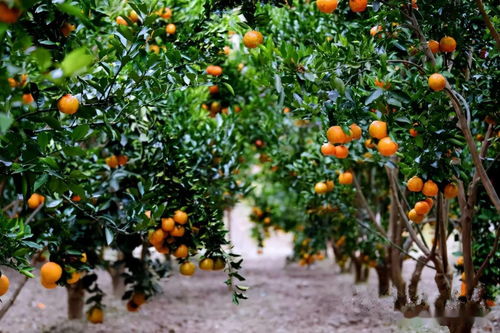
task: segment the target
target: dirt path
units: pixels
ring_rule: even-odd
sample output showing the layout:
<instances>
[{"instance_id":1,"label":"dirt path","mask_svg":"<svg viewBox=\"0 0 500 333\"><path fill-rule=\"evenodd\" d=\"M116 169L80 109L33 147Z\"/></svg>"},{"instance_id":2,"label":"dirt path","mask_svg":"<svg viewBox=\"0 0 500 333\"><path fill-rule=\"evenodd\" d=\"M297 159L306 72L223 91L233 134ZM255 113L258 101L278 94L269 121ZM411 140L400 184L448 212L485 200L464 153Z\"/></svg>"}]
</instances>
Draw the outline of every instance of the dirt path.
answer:
<instances>
[{"instance_id":1,"label":"dirt path","mask_svg":"<svg viewBox=\"0 0 500 333\"><path fill-rule=\"evenodd\" d=\"M251 287L248 293L249 299L238 306L232 304L229 292L224 284L225 274L221 272L209 272L199 271L192 277L183 277L175 272L172 277L163 282L164 293L142 307L139 313L127 313L123 302L111 296L109 276L105 273L100 274L100 283L108 295L105 301L107 305L105 323L101 325L90 325L83 321L66 321L66 293L64 289L48 290L42 288L37 280L29 281L16 303L0 324L0 332L145 332L194 333L205 332L216 333L237 332L253 333L310 332L314 333L329 332L448 332L436 327L433 319L406 320L398 313L392 311L392 297L379 299L376 294L376 277L373 271L367 284L353 285L353 275L342 275L337 273L329 259L309 269L295 265L285 266L285 256L290 252L290 240L286 235L280 234L267 241L263 256L258 256L254 243L247 237L249 225L246 221L246 207L234 211L233 238L238 246L237 250L246 257L243 274L248 279L244 284ZM491 323L486 319L477 325L477 332L493 332ZM421 288L432 287L432 276L427 274ZM498 310L489 316L498 317Z\"/></svg>"}]
</instances>

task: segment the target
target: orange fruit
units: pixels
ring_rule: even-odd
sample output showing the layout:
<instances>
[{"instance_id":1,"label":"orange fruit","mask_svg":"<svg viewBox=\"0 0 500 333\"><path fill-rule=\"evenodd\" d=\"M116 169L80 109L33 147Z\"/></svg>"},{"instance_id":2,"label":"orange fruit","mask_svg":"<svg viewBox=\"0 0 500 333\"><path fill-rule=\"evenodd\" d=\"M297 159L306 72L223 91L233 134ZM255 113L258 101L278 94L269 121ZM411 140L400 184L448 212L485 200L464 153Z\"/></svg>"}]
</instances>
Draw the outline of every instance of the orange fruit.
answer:
<instances>
[{"instance_id":1,"label":"orange fruit","mask_svg":"<svg viewBox=\"0 0 500 333\"><path fill-rule=\"evenodd\" d=\"M169 8L162 8L156 13L160 16L165 19L170 19L172 15L172 10Z\"/></svg>"},{"instance_id":2,"label":"orange fruit","mask_svg":"<svg viewBox=\"0 0 500 333\"><path fill-rule=\"evenodd\" d=\"M174 216L173 218L176 223L183 224L187 223L188 219L188 214L181 210L177 210L174 214Z\"/></svg>"},{"instance_id":3,"label":"orange fruit","mask_svg":"<svg viewBox=\"0 0 500 333\"><path fill-rule=\"evenodd\" d=\"M349 151L347 147L343 145L340 145L335 147L335 156L338 158L342 159L346 158L349 154Z\"/></svg>"},{"instance_id":4,"label":"orange fruit","mask_svg":"<svg viewBox=\"0 0 500 333\"><path fill-rule=\"evenodd\" d=\"M199 264L199 267L200 269L209 271L214 269L214 260L209 258L204 258L206 259L201 260Z\"/></svg>"},{"instance_id":5,"label":"orange fruit","mask_svg":"<svg viewBox=\"0 0 500 333\"><path fill-rule=\"evenodd\" d=\"M154 245L155 250L161 254L168 254L170 253L170 249L162 244L158 244Z\"/></svg>"},{"instance_id":6,"label":"orange fruit","mask_svg":"<svg viewBox=\"0 0 500 333\"><path fill-rule=\"evenodd\" d=\"M461 283L460 297L466 297L467 295L467 284L464 282Z\"/></svg>"},{"instance_id":7,"label":"orange fruit","mask_svg":"<svg viewBox=\"0 0 500 333\"><path fill-rule=\"evenodd\" d=\"M113 155L108 157L105 159L106 164L111 168L117 168L119 164L118 161L117 156Z\"/></svg>"},{"instance_id":8,"label":"orange fruit","mask_svg":"<svg viewBox=\"0 0 500 333\"><path fill-rule=\"evenodd\" d=\"M412 7L412 8L418 10L418 7L417 0L413 0L411 1Z\"/></svg>"},{"instance_id":9,"label":"orange fruit","mask_svg":"<svg viewBox=\"0 0 500 333\"><path fill-rule=\"evenodd\" d=\"M328 142L326 143L324 143L321 147L321 153L326 156L335 156L335 146Z\"/></svg>"},{"instance_id":10,"label":"orange fruit","mask_svg":"<svg viewBox=\"0 0 500 333\"><path fill-rule=\"evenodd\" d=\"M61 278L62 274L62 269L60 265L54 262L47 262L41 267L40 272L41 279L45 282L50 283L55 283Z\"/></svg>"},{"instance_id":11,"label":"orange fruit","mask_svg":"<svg viewBox=\"0 0 500 333\"><path fill-rule=\"evenodd\" d=\"M71 198L71 200L75 202L79 202L81 201L81 197L78 195L73 195Z\"/></svg>"},{"instance_id":12,"label":"orange fruit","mask_svg":"<svg viewBox=\"0 0 500 333\"><path fill-rule=\"evenodd\" d=\"M423 221L423 219L426 217L423 215L421 215L417 213L415 209L413 209L408 212L408 218L412 221L418 224Z\"/></svg>"},{"instance_id":13,"label":"orange fruit","mask_svg":"<svg viewBox=\"0 0 500 333\"><path fill-rule=\"evenodd\" d=\"M461 256L457 258L456 263L457 266L463 266L464 264L464 260L463 256Z\"/></svg>"},{"instance_id":14,"label":"orange fruit","mask_svg":"<svg viewBox=\"0 0 500 333\"><path fill-rule=\"evenodd\" d=\"M319 11L325 13L331 13L336 9L338 4L338 0L317 0L316 4Z\"/></svg>"},{"instance_id":15,"label":"orange fruit","mask_svg":"<svg viewBox=\"0 0 500 333\"><path fill-rule=\"evenodd\" d=\"M174 24L171 23L166 26L166 30L167 34L172 35L176 33L176 28L175 24Z\"/></svg>"},{"instance_id":16,"label":"orange fruit","mask_svg":"<svg viewBox=\"0 0 500 333\"><path fill-rule=\"evenodd\" d=\"M122 16L118 16L115 21L116 21L117 24L120 25L128 26L128 23Z\"/></svg>"},{"instance_id":17,"label":"orange fruit","mask_svg":"<svg viewBox=\"0 0 500 333\"><path fill-rule=\"evenodd\" d=\"M139 17L136 11L135 10L131 10L128 17L130 21L134 22L135 23L139 21Z\"/></svg>"},{"instance_id":18,"label":"orange fruit","mask_svg":"<svg viewBox=\"0 0 500 333\"><path fill-rule=\"evenodd\" d=\"M10 282L8 278L5 274L2 274L0 277L0 296L1 296L5 295L8 291L10 284Z\"/></svg>"},{"instance_id":19,"label":"orange fruit","mask_svg":"<svg viewBox=\"0 0 500 333\"><path fill-rule=\"evenodd\" d=\"M161 221L161 227L164 232L169 232L173 231L175 226L175 222L174 219L170 218L162 218Z\"/></svg>"},{"instance_id":20,"label":"orange fruit","mask_svg":"<svg viewBox=\"0 0 500 333\"><path fill-rule=\"evenodd\" d=\"M452 37L446 36L442 38L439 43L439 47L442 52L451 52L455 51L457 45L455 39Z\"/></svg>"},{"instance_id":21,"label":"orange fruit","mask_svg":"<svg viewBox=\"0 0 500 333\"><path fill-rule=\"evenodd\" d=\"M328 192L328 188L326 184L323 182L317 182L314 187L314 191L318 194L326 194L324 193Z\"/></svg>"},{"instance_id":22,"label":"orange fruit","mask_svg":"<svg viewBox=\"0 0 500 333\"><path fill-rule=\"evenodd\" d=\"M378 25L374 26L370 29L370 35L374 37L376 35L383 30L382 26Z\"/></svg>"},{"instance_id":23,"label":"orange fruit","mask_svg":"<svg viewBox=\"0 0 500 333\"><path fill-rule=\"evenodd\" d=\"M496 305L495 301L491 299L489 299L485 300L485 302L486 306L491 308L492 307L496 306Z\"/></svg>"},{"instance_id":24,"label":"orange fruit","mask_svg":"<svg viewBox=\"0 0 500 333\"><path fill-rule=\"evenodd\" d=\"M16 80L13 78L9 78L7 79L10 87L13 88L17 87L17 83L18 84Z\"/></svg>"},{"instance_id":25,"label":"orange fruit","mask_svg":"<svg viewBox=\"0 0 500 333\"><path fill-rule=\"evenodd\" d=\"M42 279L40 279L40 282L43 287L47 289L53 289L57 288L57 284L55 283L49 283Z\"/></svg>"},{"instance_id":26,"label":"orange fruit","mask_svg":"<svg viewBox=\"0 0 500 333\"><path fill-rule=\"evenodd\" d=\"M140 306L146 303L146 297L144 293L140 293L141 292L137 293L133 293L135 294L133 295L131 301L134 303L138 306Z\"/></svg>"},{"instance_id":27,"label":"orange fruit","mask_svg":"<svg viewBox=\"0 0 500 333\"><path fill-rule=\"evenodd\" d=\"M158 45L155 45L153 44L149 46L149 49L150 51L156 53L154 54L158 54L160 53L160 49Z\"/></svg>"},{"instance_id":28,"label":"orange fruit","mask_svg":"<svg viewBox=\"0 0 500 333\"><path fill-rule=\"evenodd\" d=\"M325 183L327 187L327 191L329 192L333 191L334 187L334 182L331 180L326 181Z\"/></svg>"},{"instance_id":29,"label":"orange fruit","mask_svg":"<svg viewBox=\"0 0 500 333\"><path fill-rule=\"evenodd\" d=\"M180 266L180 272L182 275L189 276L193 275L196 269L196 267L194 264L194 263L188 261L183 263Z\"/></svg>"},{"instance_id":30,"label":"orange fruit","mask_svg":"<svg viewBox=\"0 0 500 333\"><path fill-rule=\"evenodd\" d=\"M220 93L219 92L219 88L218 85L213 85L209 87L209 93L213 95L216 94Z\"/></svg>"},{"instance_id":31,"label":"orange fruit","mask_svg":"<svg viewBox=\"0 0 500 333\"><path fill-rule=\"evenodd\" d=\"M349 185L347 184L352 184L353 180L353 176L351 172L347 171L346 172L340 173L338 179L340 184Z\"/></svg>"},{"instance_id":32,"label":"orange fruit","mask_svg":"<svg viewBox=\"0 0 500 333\"><path fill-rule=\"evenodd\" d=\"M428 214L431 208L427 202L425 201L420 201L415 204L414 209L418 215L424 215Z\"/></svg>"},{"instance_id":33,"label":"orange fruit","mask_svg":"<svg viewBox=\"0 0 500 333\"><path fill-rule=\"evenodd\" d=\"M167 236L167 235L162 229L158 229L154 231L151 233L149 240L152 245L160 245L164 240Z\"/></svg>"},{"instance_id":34,"label":"orange fruit","mask_svg":"<svg viewBox=\"0 0 500 333\"><path fill-rule=\"evenodd\" d=\"M87 314L87 317L88 321L94 324L98 324L103 323L104 315L103 310L97 307L93 307L92 310L91 308Z\"/></svg>"},{"instance_id":35,"label":"orange fruit","mask_svg":"<svg viewBox=\"0 0 500 333\"><path fill-rule=\"evenodd\" d=\"M438 42L434 40L429 40L427 43L428 46L432 53L435 54L439 52L440 46L439 42Z\"/></svg>"},{"instance_id":36,"label":"orange fruit","mask_svg":"<svg viewBox=\"0 0 500 333\"><path fill-rule=\"evenodd\" d=\"M368 148L374 148L376 146L373 142L372 139L366 139L364 143L365 147Z\"/></svg>"},{"instance_id":37,"label":"orange fruit","mask_svg":"<svg viewBox=\"0 0 500 333\"><path fill-rule=\"evenodd\" d=\"M213 270L221 270L225 268L225 262L222 258L218 258L214 260L214 263Z\"/></svg>"},{"instance_id":38,"label":"orange fruit","mask_svg":"<svg viewBox=\"0 0 500 333\"><path fill-rule=\"evenodd\" d=\"M22 99L23 104L28 105L28 104L32 104L34 101L34 99L31 93L26 93L28 94L23 94Z\"/></svg>"},{"instance_id":39,"label":"orange fruit","mask_svg":"<svg viewBox=\"0 0 500 333\"><path fill-rule=\"evenodd\" d=\"M60 112L71 115L77 112L79 107L79 103L78 99L70 94L67 94L62 97L58 100L57 106Z\"/></svg>"},{"instance_id":40,"label":"orange fruit","mask_svg":"<svg viewBox=\"0 0 500 333\"><path fill-rule=\"evenodd\" d=\"M45 197L37 193L33 193L30 197L27 202L29 208L31 209L35 209L45 201Z\"/></svg>"},{"instance_id":41,"label":"orange fruit","mask_svg":"<svg viewBox=\"0 0 500 333\"><path fill-rule=\"evenodd\" d=\"M353 140L357 140L360 139L362 135L362 129L356 124L354 123L349 126L349 127L351 131Z\"/></svg>"},{"instance_id":42,"label":"orange fruit","mask_svg":"<svg viewBox=\"0 0 500 333\"><path fill-rule=\"evenodd\" d=\"M410 135L413 137L419 136L418 135L418 131L413 128L412 127L409 131Z\"/></svg>"},{"instance_id":43,"label":"orange fruit","mask_svg":"<svg viewBox=\"0 0 500 333\"><path fill-rule=\"evenodd\" d=\"M186 258L188 255L188 248L186 245L182 244L174 251L173 255L178 258Z\"/></svg>"},{"instance_id":44,"label":"orange fruit","mask_svg":"<svg viewBox=\"0 0 500 333\"><path fill-rule=\"evenodd\" d=\"M214 76L219 76L221 75L223 71L221 67L219 66L209 65L206 69L207 74Z\"/></svg>"},{"instance_id":45,"label":"orange fruit","mask_svg":"<svg viewBox=\"0 0 500 333\"><path fill-rule=\"evenodd\" d=\"M366 10L367 6L367 0L349 0L349 4L350 8L353 12L362 12Z\"/></svg>"},{"instance_id":46,"label":"orange fruit","mask_svg":"<svg viewBox=\"0 0 500 333\"><path fill-rule=\"evenodd\" d=\"M417 176L414 176L408 180L407 185L408 190L412 192L420 192L422 189L424 184L421 178Z\"/></svg>"},{"instance_id":47,"label":"orange fruit","mask_svg":"<svg viewBox=\"0 0 500 333\"><path fill-rule=\"evenodd\" d=\"M344 143L346 139L346 135L343 130L340 126L331 126L327 131L326 135L329 142L333 144L340 143Z\"/></svg>"},{"instance_id":48,"label":"orange fruit","mask_svg":"<svg viewBox=\"0 0 500 333\"><path fill-rule=\"evenodd\" d=\"M185 233L185 229L184 227L180 225L176 225L172 231L170 233L172 237L182 237Z\"/></svg>"},{"instance_id":49,"label":"orange fruit","mask_svg":"<svg viewBox=\"0 0 500 333\"><path fill-rule=\"evenodd\" d=\"M379 87L379 88L387 90L388 89L391 87L391 83L390 82L386 82L378 80L378 77L374 82L375 86Z\"/></svg>"},{"instance_id":50,"label":"orange fruit","mask_svg":"<svg viewBox=\"0 0 500 333\"><path fill-rule=\"evenodd\" d=\"M459 191L458 186L454 183L449 183L451 184L447 184L444 189L444 196L449 199L457 197Z\"/></svg>"},{"instance_id":51,"label":"orange fruit","mask_svg":"<svg viewBox=\"0 0 500 333\"><path fill-rule=\"evenodd\" d=\"M82 253L81 255L80 262L85 263L87 262L87 255L86 253Z\"/></svg>"},{"instance_id":52,"label":"orange fruit","mask_svg":"<svg viewBox=\"0 0 500 333\"><path fill-rule=\"evenodd\" d=\"M426 196L432 197L437 195L439 190L437 184L436 184L431 180L429 180L425 182L422 189L422 193Z\"/></svg>"},{"instance_id":53,"label":"orange fruit","mask_svg":"<svg viewBox=\"0 0 500 333\"><path fill-rule=\"evenodd\" d=\"M427 198L423 200L428 203L429 206L432 210L432 208L434 204L434 200L431 198Z\"/></svg>"},{"instance_id":54,"label":"orange fruit","mask_svg":"<svg viewBox=\"0 0 500 333\"><path fill-rule=\"evenodd\" d=\"M132 312L137 312L139 309L139 305L135 304L132 300L129 300L126 305L127 311Z\"/></svg>"},{"instance_id":55,"label":"orange fruit","mask_svg":"<svg viewBox=\"0 0 500 333\"><path fill-rule=\"evenodd\" d=\"M385 122L376 120L371 123L369 127L369 135L375 138L380 139L387 137L387 123Z\"/></svg>"},{"instance_id":56,"label":"orange fruit","mask_svg":"<svg viewBox=\"0 0 500 333\"><path fill-rule=\"evenodd\" d=\"M263 36L260 32L253 30L245 33L243 40L244 45L248 48L255 48L262 44L263 42Z\"/></svg>"},{"instance_id":57,"label":"orange fruit","mask_svg":"<svg viewBox=\"0 0 500 333\"><path fill-rule=\"evenodd\" d=\"M66 37L68 37L71 33L73 31L76 29L75 25L71 24L72 23L65 22L61 28L61 33Z\"/></svg>"},{"instance_id":58,"label":"orange fruit","mask_svg":"<svg viewBox=\"0 0 500 333\"><path fill-rule=\"evenodd\" d=\"M2 2L0 4L0 22L6 23L8 24L15 23L21 15L21 11L19 9L15 8L9 8L6 3Z\"/></svg>"},{"instance_id":59,"label":"orange fruit","mask_svg":"<svg viewBox=\"0 0 500 333\"><path fill-rule=\"evenodd\" d=\"M433 73L428 79L428 84L431 89L435 91L440 91L444 89L446 85L446 78L442 75L438 73Z\"/></svg>"},{"instance_id":60,"label":"orange fruit","mask_svg":"<svg viewBox=\"0 0 500 333\"><path fill-rule=\"evenodd\" d=\"M395 142L389 137L383 137L379 142L377 147L380 154L384 156L390 156L396 153L398 149L398 144Z\"/></svg>"},{"instance_id":61,"label":"orange fruit","mask_svg":"<svg viewBox=\"0 0 500 333\"><path fill-rule=\"evenodd\" d=\"M265 217L263 221L264 223L265 224L270 224L271 222L271 218L270 217L266 217L266 219Z\"/></svg>"},{"instance_id":62,"label":"orange fruit","mask_svg":"<svg viewBox=\"0 0 500 333\"><path fill-rule=\"evenodd\" d=\"M70 275L72 276L67 280L67 283L71 285L76 283L80 280L81 276L82 275L78 272L74 272Z\"/></svg>"},{"instance_id":63,"label":"orange fruit","mask_svg":"<svg viewBox=\"0 0 500 333\"><path fill-rule=\"evenodd\" d=\"M125 165L128 161L128 157L124 155L119 155L115 158L117 158L117 162L119 166L121 166Z\"/></svg>"}]
</instances>

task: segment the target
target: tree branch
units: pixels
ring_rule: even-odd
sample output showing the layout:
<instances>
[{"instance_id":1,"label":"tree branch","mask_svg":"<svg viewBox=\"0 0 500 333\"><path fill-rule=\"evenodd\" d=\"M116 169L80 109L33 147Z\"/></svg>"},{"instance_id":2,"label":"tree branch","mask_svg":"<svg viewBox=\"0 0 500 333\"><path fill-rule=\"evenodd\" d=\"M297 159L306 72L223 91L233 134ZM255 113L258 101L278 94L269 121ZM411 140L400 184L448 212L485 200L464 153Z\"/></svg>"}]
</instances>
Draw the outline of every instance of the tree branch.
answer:
<instances>
[{"instance_id":1,"label":"tree branch","mask_svg":"<svg viewBox=\"0 0 500 333\"><path fill-rule=\"evenodd\" d=\"M500 37L489 17L484 7L482 0L476 0L476 3L485 23L496 43L496 47L500 49Z\"/></svg>"},{"instance_id":2,"label":"tree branch","mask_svg":"<svg viewBox=\"0 0 500 333\"><path fill-rule=\"evenodd\" d=\"M358 195L364 207L367 211L369 216L372 223L378 231L380 233L385 237L387 238L387 236L386 232L377 222L376 217L368 203L366 198L364 195L359 183L356 176L355 178L354 176L354 182L356 189Z\"/></svg>"}]
</instances>

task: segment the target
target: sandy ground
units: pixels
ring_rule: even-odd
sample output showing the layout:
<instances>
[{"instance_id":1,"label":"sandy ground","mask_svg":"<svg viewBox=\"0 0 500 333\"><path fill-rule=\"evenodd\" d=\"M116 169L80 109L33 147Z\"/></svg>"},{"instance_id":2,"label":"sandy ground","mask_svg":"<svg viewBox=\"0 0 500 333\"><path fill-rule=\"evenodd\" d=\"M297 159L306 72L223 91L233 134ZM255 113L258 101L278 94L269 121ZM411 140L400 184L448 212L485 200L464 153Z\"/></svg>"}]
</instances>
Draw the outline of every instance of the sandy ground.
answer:
<instances>
[{"instance_id":1,"label":"sandy ground","mask_svg":"<svg viewBox=\"0 0 500 333\"><path fill-rule=\"evenodd\" d=\"M293 265L285 266L285 256L291 252L291 241L288 235L276 234L266 242L263 255L258 255L255 245L249 237L248 208L240 206L233 212L232 235L236 252L243 254L245 259L243 275L248 279L244 284L249 286L248 299L238 306L231 303L231 296L223 282L227 276L222 272L209 272L199 271L192 277L185 277L175 273L163 282L164 293L142 307L139 313L128 313L123 302L111 296L110 278L104 271L100 275L100 285L109 293L105 300L106 305L105 324L92 326L84 321L67 321L66 316L66 293L64 289L46 290L35 280L28 282L15 304L0 323L0 333L25 332L166 332L170 333L227 332L264 333L298 332L445 332L449 330L437 326L432 318L405 319L401 314L393 311L393 297L378 298L376 294L376 274L372 270L368 284L354 285L352 275L338 273L329 259L309 268ZM475 332L496 332L492 324L500 322L500 310L497 306L487 317L476 321ZM433 290L432 272L423 271L422 292ZM408 263L404 274L410 274L412 265ZM12 276L13 288L20 279ZM436 296L427 292L426 296L431 300Z\"/></svg>"}]
</instances>

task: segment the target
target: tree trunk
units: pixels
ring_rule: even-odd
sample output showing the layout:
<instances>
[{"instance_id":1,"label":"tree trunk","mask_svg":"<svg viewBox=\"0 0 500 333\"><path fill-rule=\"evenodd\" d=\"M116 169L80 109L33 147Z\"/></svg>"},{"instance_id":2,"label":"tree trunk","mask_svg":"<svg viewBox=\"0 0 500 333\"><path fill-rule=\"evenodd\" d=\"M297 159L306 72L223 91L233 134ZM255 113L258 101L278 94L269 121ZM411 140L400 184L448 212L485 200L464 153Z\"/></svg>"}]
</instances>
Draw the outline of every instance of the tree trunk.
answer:
<instances>
[{"instance_id":1,"label":"tree trunk","mask_svg":"<svg viewBox=\"0 0 500 333\"><path fill-rule=\"evenodd\" d=\"M74 284L67 286L68 312L68 319L72 320L73 319L82 319L84 310L84 295L85 291L81 282L78 282Z\"/></svg>"},{"instance_id":2,"label":"tree trunk","mask_svg":"<svg viewBox=\"0 0 500 333\"><path fill-rule=\"evenodd\" d=\"M124 264L119 264L112 267L108 267L108 271L111 277L113 293L115 297L120 297L124 294L125 290L125 286L124 279L122 275L124 273L125 269L125 268Z\"/></svg>"},{"instance_id":3,"label":"tree trunk","mask_svg":"<svg viewBox=\"0 0 500 333\"><path fill-rule=\"evenodd\" d=\"M362 265L360 261L360 260L353 255L351 258L352 258L352 263L354 264L355 276L355 284L358 284L362 282Z\"/></svg>"},{"instance_id":4,"label":"tree trunk","mask_svg":"<svg viewBox=\"0 0 500 333\"><path fill-rule=\"evenodd\" d=\"M362 274L361 279L362 282L367 282L369 277L370 269L370 267L368 266L364 266L362 270Z\"/></svg>"},{"instance_id":5,"label":"tree trunk","mask_svg":"<svg viewBox=\"0 0 500 333\"><path fill-rule=\"evenodd\" d=\"M385 262L382 264L378 264L375 268L378 278L378 293L379 297L386 296L390 295L389 294L390 288L390 283L389 270Z\"/></svg>"},{"instance_id":6,"label":"tree trunk","mask_svg":"<svg viewBox=\"0 0 500 333\"><path fill-rule=\"evenodd\" d=\"M417 303L418 299L418 285L420 281L422 272L424 268L426 263L428 262L428 258L424 256L421 256L417 262L413 273L410 282L408 289L410 301L413 303Z\"/></svg>"},{"instance_id":7,"label":"tree trunk","mask_svg":"<svg viewBox=\"0 0 500 333\"><path fill-rule=\"evenodd\" d=\"M407 304L406 285L402 276L402 261L400 257L400 251L395 247L391 247L390 253L391 263L391 278L397 291L397 295L394 306L396 310L400 310ZM402 230L395 196L394 189L392 189L391 193L390 216L389 225L391 229L391 239L394 244L401 246L401 236Z\"/></svg>"}]
</instances>

